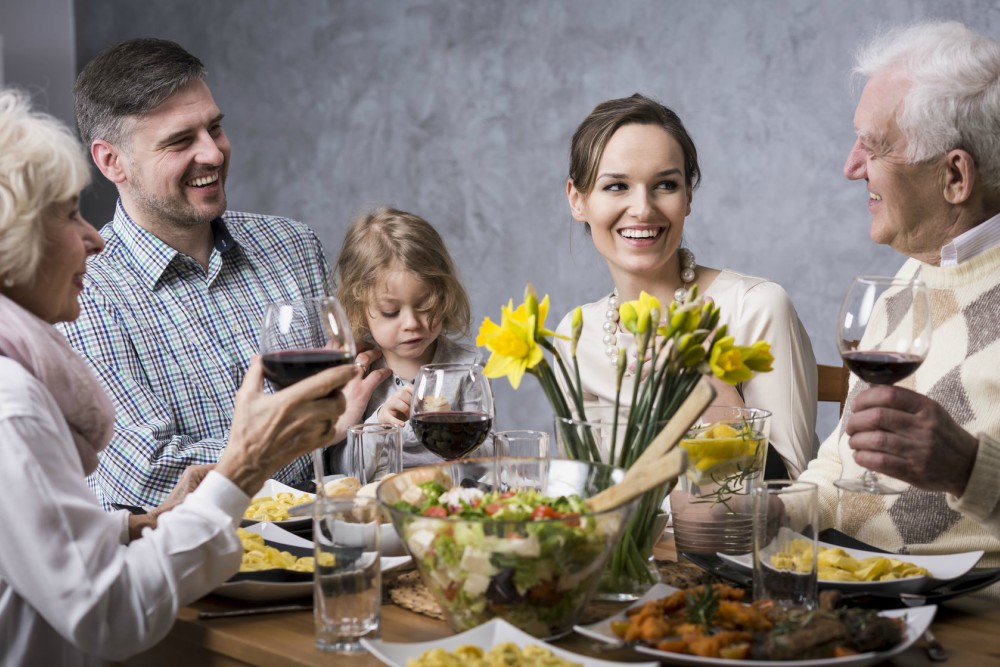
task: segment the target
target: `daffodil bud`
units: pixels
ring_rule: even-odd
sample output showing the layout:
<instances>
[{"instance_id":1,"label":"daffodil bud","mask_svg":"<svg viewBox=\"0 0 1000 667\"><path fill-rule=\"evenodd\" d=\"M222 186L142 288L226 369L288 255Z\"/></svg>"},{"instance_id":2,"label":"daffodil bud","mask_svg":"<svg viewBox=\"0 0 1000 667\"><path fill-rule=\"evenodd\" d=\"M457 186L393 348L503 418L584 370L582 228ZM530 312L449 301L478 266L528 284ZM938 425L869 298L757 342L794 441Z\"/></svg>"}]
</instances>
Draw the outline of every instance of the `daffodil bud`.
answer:
<instances>
[{"instance_id":1,"label":"daffodil bud","mask_svg":"<svg viewBox=\"0 0 1000 667\"><path fill-rule=\"evenodd\" d=\"M582 334L583 326L583 315L581 307L577 307L573 310L572 317L572 327L571 350L571 354L574 358L576 356L578 343Z\"/></svg>"},{"instance_id":2,"label":"daffodil bud","mask_svg":"<svg viewBox=\"0 0 1000 667\"><path fill-rule=\"evenodd\" d=\"M637 323L638 315L635 308L630 301L620 305L619 312L619 324L627 331L634 334L637 332Z\"/></svg>"},{"instance_id":3,"label":"daffodil bud","mask_svg":"<svg viewBox=\"0 0 1000 667\"><path fill-rule=\"evenodd\" d=\"M534 334L537 339L538 313L539 311L537 293L530 282L526 284L525 293L525 311L528 317L534 317L535 329Z\"/></svg>"},{"instance_id":4,"label":"daffodil bud","mask_svg":"<svg viewBox=\"0 0 1000 667\"><path fill-rule=\"evenodd\" d=\"M624 377L627 365L627 354L625 348L619 348L616 363L616 390L620 390L623 377Z\"/></svg>"},{"instance_id":5,"label":"daffodil bud","mask_svg":"<svg viewBox=\"0 0 1000 667\"><path fill-rule=\"evenodd\" d=\"M686 368L694 368L700 365L705 359L707 355L704 348L699 345L695 345L686 350L681 357L681 364Z\"/></svg>"},{"instance_id":6,"label":"daffodil bud","mask_svg":"<svg viewBox=\"0 0 1000 667\"><path fill-rule=\"evenodd\" d=\"M638 315L637 318L636 334L648 334L651 327L652 320L651 317L651 313L648 311Z\"/></svg>"}]
</instances>

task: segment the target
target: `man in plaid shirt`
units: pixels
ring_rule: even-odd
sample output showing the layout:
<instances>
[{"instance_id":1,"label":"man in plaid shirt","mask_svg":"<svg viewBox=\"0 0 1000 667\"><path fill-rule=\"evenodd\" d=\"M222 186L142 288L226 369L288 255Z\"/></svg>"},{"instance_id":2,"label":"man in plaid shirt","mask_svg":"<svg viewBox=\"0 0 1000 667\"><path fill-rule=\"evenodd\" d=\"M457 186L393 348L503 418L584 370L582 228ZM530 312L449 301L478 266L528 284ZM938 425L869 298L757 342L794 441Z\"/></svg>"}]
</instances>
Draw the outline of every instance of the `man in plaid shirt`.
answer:
<instances>
[{"instance_id":1,"label":"man in plaid shirt","mask_svg":"<svg viewBox=\"0 0 1000 667\"><path fill-rule=\"evenodd\" d=\"M118 187L119 199L113 221L101 230L107 248L88 263L79 319L61 327L70 343L84 356L116 404L116 432L89 481L103 505L159 505L187 466L216 462L227 440L235 396L253 354L257 353L263 310L269 302L324 296L328 268L319 239L305 225L288 219L227 211L224 187L231 149L222 125L222 116L204 79L203 63L172 41L137 38L100 53L80 74L74 91L79 131L101 173ZM274 478L292 484L312 478L312 463L304 456L283 469Z\"/></svg>"}]
</instances>

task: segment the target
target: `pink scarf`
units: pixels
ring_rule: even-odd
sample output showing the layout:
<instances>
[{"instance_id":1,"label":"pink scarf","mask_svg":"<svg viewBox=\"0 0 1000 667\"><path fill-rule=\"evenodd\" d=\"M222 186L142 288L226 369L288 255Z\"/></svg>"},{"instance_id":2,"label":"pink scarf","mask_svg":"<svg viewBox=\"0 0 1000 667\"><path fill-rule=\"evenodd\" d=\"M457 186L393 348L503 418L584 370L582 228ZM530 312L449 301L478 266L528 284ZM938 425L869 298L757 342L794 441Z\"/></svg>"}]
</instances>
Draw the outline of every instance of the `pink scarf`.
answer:
<instances>
[{"instance_id":1,"label":"pink scarf","mask_svg":"<svg viewBox=\"0 0 1000 667\"><path fill-rule=\"evenodd\" d=\"M86 474L92 473L98 465L97 453L107 445L114 431L114 409L104 390L81 357L72 348L59 331L6 297L0 294L0 354L15 360L45 386L54 398L68 424Z\"/></svg>"}]
</instances>

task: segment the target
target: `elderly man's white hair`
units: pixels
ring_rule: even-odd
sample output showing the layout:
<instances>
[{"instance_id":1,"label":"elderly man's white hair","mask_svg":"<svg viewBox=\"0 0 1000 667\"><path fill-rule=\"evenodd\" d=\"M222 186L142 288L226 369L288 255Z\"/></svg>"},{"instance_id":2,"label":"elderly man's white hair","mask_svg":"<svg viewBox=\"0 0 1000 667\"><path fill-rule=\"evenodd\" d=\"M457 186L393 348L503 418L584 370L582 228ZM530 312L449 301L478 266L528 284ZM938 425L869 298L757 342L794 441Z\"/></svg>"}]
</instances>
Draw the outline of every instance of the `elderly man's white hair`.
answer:
<instances>
[{"instance_id":1,"label":"elderly man's white hair","mask_svg":"<svg viewBox=\"0 0 1000 667\"><path fill-rule=\"evenodd\" d=\"M858 51L854 73L867 79L890 70L910 80L910 87L903 99L896 120L908 143L907 159L911 162L918 162L937 157L957 147L968 151L975 160L981 181L991 191L1000 193L1000 42L978 33L957 22L929 22L895 29L881 35Z\"/></svg>"}]
</instances>

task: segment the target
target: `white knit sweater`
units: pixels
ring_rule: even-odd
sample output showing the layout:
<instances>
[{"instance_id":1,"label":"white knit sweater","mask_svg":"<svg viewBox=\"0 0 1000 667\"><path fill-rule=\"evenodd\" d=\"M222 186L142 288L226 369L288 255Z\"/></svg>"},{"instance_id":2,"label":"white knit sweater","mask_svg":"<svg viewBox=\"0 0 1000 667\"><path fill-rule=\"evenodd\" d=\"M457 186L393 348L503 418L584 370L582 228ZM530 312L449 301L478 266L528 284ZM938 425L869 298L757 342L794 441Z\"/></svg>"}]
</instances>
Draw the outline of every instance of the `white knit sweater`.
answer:
<instances>
[{"instance_id":1,"label":"white knit sweater","mask_svg":"<svg viewBox=\"0 0 1000 667\"><path fill-rule=\"evenodd\" d=\"M898 276L920 278L929 286L934 328L930 354L914 375L898 384L935 399L965 429L979 438L979 450L971 477L962 498L910 487L900 495L885 496L857 493L843 493L840 502L833 482L840 477L859 477L864 470L854 462L844 429L855 396L869 385L852 376L846 410L836 430L829 436L801 479L819 483L821 524L834 527L861 540L894 552L916 554L943 554L982 549L986 551L980 566L1000 566L1000 245L960 265L940 268L909 259L900 270Z\"/></svg>"}]
</instances>

